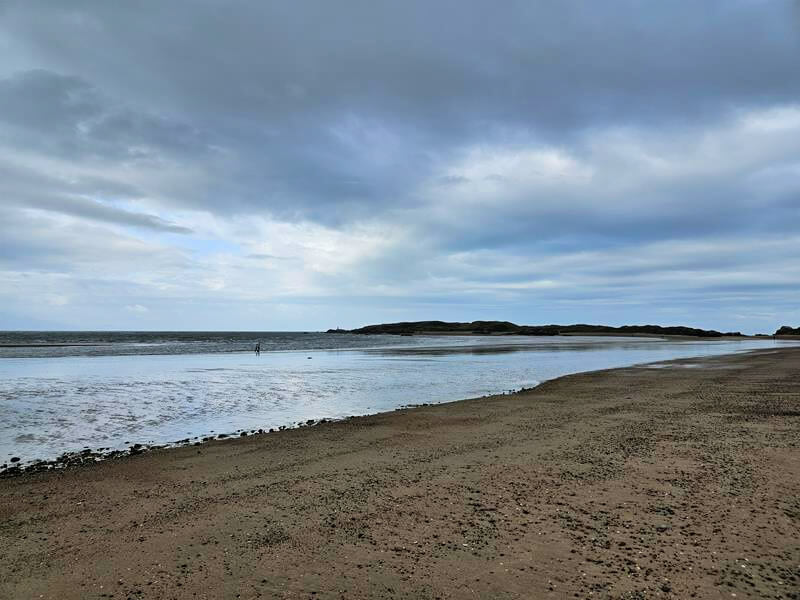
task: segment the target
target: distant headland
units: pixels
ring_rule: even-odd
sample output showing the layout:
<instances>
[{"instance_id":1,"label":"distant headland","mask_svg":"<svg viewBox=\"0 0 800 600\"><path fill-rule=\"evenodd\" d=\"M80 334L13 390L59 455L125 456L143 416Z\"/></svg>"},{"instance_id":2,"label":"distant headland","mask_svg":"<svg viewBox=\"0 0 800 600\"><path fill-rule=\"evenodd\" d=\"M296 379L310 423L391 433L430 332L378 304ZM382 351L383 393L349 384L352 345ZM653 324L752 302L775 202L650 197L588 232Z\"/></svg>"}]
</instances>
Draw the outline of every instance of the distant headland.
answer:
<instances>
[{"instance_id":1,"label":"distant headland","mask_svg":"<svg viewBox=\"0 0 800 600\"><path fill-rule=\"evenodd\" d=\"M568 335L641 335L678 336L708 338L733 337L743 336L740 332L722 332L682 326L630 325L615 327L611 326L584 324L560 325L519 325L506 321L475 321L466 323L437 321L416 321L370 325L352 330L338 329L329 329L327 333L344 333L370 335L386 334L395 335L423 335L428 334L451 335L524 335L545 336Z\"/></svg>"}]
</instances>

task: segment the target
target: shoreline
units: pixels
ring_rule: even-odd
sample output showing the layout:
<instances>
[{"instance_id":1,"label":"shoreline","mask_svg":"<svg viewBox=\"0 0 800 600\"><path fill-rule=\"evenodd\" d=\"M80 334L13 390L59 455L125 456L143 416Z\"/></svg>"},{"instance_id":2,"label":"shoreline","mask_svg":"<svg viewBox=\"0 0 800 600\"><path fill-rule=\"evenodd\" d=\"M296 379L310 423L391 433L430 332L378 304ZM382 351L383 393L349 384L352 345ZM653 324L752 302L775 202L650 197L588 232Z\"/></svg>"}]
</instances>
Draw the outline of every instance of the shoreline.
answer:
<instances>
[{"instance_id":1,"label":"shoreline","mask_svg":"<svg viewBox=\"0 0 800 600\"><path fill-rule=\"evenodd\" d=\"M605 370L566 375L519 393L414 407L264 435L161 450L72 469L0 479L0 575L1 597L116 598L398 597L588 597L718 597L795 597L800 585L800 401L799 348L772 348L740 353Z\"/></svg>"},{"instance_id":2,"label":"shoreline","mask_svg":"<svg viewBox=\"0 0 800 600\"><path fill-rule=\"evenodd\" d=\"M318 416L302 420L268 425L258 424L245 428L217 431L204 431L178 439L157 441L140 439L134 439L123 444L113 443L95 447L85 446L79 449L65 450L51 458L24 458L25 452L11 453L0 463L0 480L25 474L70 469L108 460L116 460L157 450L167 450L190 446L201 446L213 441L271 434L286 430L320 425L329 422L344 421L361 417L393 412L417 406L448 404L454 402L471 401L498 395L528 391L552 379L543 379L535 386L528 388L524 386L492 394L448 399L442 402L410 402L384 411L352 414L343 416ZM434 354L441 351L449 353L484 351L492 353L525 351L524 345L513 344L508 346L496 345L486 348L479 346L450 347L446 346L389 347L392 352L400 354L413 353ZM764 351L772 348L733 350L722 356ZM382 352L384 347L354 349L363 352ZM272 352L289 352L303 355L311 350L281 350ZM659 360L631 364L626 366L631 367L663 362ZM598 369L559 375L555 380L565 376L594 372ZM685 341L677 336L671 336L666 341ZM671 360L676 361L692 360L693 356ZM622 337L634 339L640 336L634 334ZM661 338L642 335L655 341ZM187 356L205 356L202 354L188 354ZM242 351L237 354L248 354L250 351ZM158 355L131 355L148 357ZM610 337L599 333L597 337ZM600 369L608 370L625 366ZM698 340L700 344L708 340Z\"/></svg>"}]
</instances>

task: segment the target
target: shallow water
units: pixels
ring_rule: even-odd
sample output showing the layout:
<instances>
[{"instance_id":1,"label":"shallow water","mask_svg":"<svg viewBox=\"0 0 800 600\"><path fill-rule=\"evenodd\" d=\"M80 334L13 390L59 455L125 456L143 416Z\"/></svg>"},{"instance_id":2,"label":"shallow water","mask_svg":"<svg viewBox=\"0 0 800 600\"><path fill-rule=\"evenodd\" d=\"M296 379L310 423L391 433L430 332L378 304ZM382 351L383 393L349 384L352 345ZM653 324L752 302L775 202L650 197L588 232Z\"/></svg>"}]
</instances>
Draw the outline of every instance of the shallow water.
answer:
<instances>
[{"instance_id":1,"label":"shallow water","mask_svg":"<svg viewBox=\"0 0 800 600\"><path fill-rule=\"evenodd\" d=\"M146 354L121 348L77 347L70 356L50 355L52 348L24 348L23 357L0 357L0 461L17 455L24 461L53 458L66 451L103 448L122 449L134 444L165 444L188 438L294 424L310 419L335 418L386 411L409 404L443 402L514 390L569 373L688 357L713 355L788 344L772 340L667 341L641 338L577 337L439 337L413 338L310 334L282 334L285 347L303 347L315 338L328 344L328 349L272 351L256 356L252 352L220 351L213 353L180 352L180 344L214 343L226 347L224 342L161 341L160 354ZM261 334L262 347L279 347L281 340L263 341L269 334ZM250 348L250 338L233 342ZM144 343L126 340L122 344Z\"/></svg>"},{"instance_id":2,"label":"shallow water","mask_svg":"<svg viewBox=\"0 0 800 600\"><path fill-rule=\"evenodd\" d=\"M116 356L120 355L230 353L251 351L258 341L265 352L277 351L336 349L353 349L428 343L424 338L411 338L399 336L370 336L343 334L328 334L317 332L140 332L132 331L110 332L0 332L0 358L83 356Z\"/></svg>"}]
</instances>

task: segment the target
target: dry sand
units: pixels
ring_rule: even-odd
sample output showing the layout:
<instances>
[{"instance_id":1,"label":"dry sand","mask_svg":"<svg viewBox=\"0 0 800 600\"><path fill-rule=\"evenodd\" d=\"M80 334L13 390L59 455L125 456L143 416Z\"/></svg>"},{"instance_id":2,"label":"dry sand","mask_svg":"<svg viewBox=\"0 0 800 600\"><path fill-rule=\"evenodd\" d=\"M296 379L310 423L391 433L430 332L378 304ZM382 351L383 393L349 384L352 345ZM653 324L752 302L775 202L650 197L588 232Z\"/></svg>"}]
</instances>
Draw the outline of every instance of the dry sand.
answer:
<instances>
[{"instance_id":1,"label":"dry sand","mask_svg":"<svg viewBox=\"0 0 800 600\"><path fill-rule=\"evenodd\" d=\"M664 368L629 368L563 377L525 393L412 409L297 430L145 454L57 473L35 474L0 480L0 598L562 598L800 598L800 349L787 349L700 360L678 361Z\"/></svg>"}]
</instances>

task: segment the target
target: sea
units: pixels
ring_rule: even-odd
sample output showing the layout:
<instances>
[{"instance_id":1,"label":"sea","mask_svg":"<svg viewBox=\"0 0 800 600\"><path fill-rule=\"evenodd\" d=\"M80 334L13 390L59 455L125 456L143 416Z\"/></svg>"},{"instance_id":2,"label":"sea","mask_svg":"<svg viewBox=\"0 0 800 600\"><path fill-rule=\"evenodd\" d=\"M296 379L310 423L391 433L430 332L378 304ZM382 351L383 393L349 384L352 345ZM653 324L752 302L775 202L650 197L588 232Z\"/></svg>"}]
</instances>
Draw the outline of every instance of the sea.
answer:
<instances>
[{"instance_id":1,"label":"sea","mask_svg":"<svg viewBox=\"0 0 800 600\"><path fill-rule=\"evenodd\" d=\"M18 456L22 465L39 460L51 460L66 452L124 450L134 445L169 445L227 434L232 435L381 412L412 405L444 402L515 391L567 374L607 368L649 364L652 369L671 359L709 356L798 344L770 339L668 340L642 337L394 336L307 332L0 332L0 464ZM260 344L260 355L253 351Z\"/></svg>"}]
</instances>

